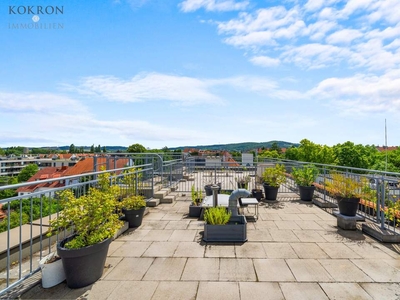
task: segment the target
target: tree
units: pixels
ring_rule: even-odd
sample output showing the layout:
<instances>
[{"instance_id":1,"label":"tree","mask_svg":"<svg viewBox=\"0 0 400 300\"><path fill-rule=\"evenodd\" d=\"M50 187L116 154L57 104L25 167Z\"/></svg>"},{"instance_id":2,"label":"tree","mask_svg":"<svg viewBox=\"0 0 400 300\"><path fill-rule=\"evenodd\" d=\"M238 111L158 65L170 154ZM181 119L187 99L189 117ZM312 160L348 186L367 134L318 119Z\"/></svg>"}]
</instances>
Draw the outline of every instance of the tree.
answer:
<instances>
[{"instance_id":1,"label":"tree","mask_svg":"<svg viewBox=\"0 0 400 300\"><path fill-rule=\"evenodd\" d=\"M103 146L102 152L105 153L107 153L107 150L105 146Z\"/></svg>"},{"instance_id":2,"label":"tree","mask_svg":"<svg viewBox=\"0 0 400 300\"><path fill-rule=\"evenodd\" d=\"M39 169L37 165L35 164L30 164L21 170L17 177L19 182L24 182L29 180L33 175L37 173Z\"/></svg>"},{"instance_id":3,"label":"tree","mask_svg":"<svg viewBox=\"0 0 400 300\"><path fill-rule=\"evenodd\" d=\"M0 156L4 156L5 155L5 151L1 148L0 149Z\"/></svg>"},{"instance_id":4,"label":"tree","mask_svg":"<svg viewBox=\"0 0 400 300\"><path fill-rule=\"evenodd\" d=\"M77 149L74 144L71 144L69 148L69 153L76 153L77 151Z\"/></svg>"},{"instance_id":5,"label":"tree","mask_svg":"<svg viewBox=\"0 0 400 300\"><path fill-rule=\"evenodd\" d=\"M93 143L90 149L90 153L94 153L95 151L94 145Z\"/></svg>"},{"instance_id":6,"label":"tree","mask_svg":"<svg viewBox=\"0 0 400 300\"><path fill-rule=\"evenodd\" d=\"M269 150L271 151L275 151L279 154L283 153L282 152L281 148L279 147L277 142L274 142L271 146Z\"/></svg>"},{"instance_id":7,"label":"tree","mask_svg":"<svg viewBox=\"0 0 400 300\"><path fill-rule=\"evenodd\" d=\"M146 152L146 148L142 145L137 143L137 144L130 145L127 150L128 153L142 153Z\"/></svg>"}]
</instances>

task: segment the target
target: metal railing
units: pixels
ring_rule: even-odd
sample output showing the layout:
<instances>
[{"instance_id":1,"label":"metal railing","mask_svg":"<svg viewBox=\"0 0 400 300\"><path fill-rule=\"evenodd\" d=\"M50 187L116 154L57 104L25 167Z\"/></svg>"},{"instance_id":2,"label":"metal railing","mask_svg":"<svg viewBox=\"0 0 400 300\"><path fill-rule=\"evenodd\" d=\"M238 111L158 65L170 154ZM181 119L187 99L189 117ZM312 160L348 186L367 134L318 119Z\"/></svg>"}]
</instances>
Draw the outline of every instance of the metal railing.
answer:
<instances>
[{"instance_id":1,"label":"metal railing","mask_svg":"<svg viewBox=\"0 0 400 300\"><path fill-rule=\"evenodd\" d=\"M72 188L76 197L86 194L90 187L96 187L98 183L98 175L108 171L111 175L109 183L119 185L121 197L133 193L145 196L147 199L152 198L154 189L154 175L153 168L150 164L96 172L86 173L81 175L55 178L5 186L0 186L0 190L16 191L20 195L0 200L7 217L0 222L0 227L4 230L0 234L0 296L40 270L38 263L42 257L55 250L55 242L65 237L65 234L48 237L49 227L49 221L55 218L61 209L58 196L61 191Z\"/></svg>"}]
</instances>

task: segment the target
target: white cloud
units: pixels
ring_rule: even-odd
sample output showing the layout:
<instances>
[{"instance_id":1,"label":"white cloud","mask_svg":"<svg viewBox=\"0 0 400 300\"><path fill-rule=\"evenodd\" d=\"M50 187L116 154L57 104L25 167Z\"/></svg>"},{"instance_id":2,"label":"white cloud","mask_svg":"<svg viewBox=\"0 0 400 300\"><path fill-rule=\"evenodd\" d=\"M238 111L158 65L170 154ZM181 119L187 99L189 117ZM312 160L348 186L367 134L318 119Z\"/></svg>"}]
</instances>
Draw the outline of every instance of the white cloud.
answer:
<instances>
[{"instance_id":1,"label":"white cloud","mask_svg":"<svg viewBox=\"0 0 400 300\"><path fill-rule=\"evenodd\" d=\"M371 13L367 17L370 22L373 23L377 22L381 20L390 24L397 24L400 20L400 13L399 15L400 7L400 1L396 0L377 0L371 5L370 9Z\"/></svg>"},{"instance_id":2,"label":"white cloud","mask_svg":"<svg viewBox=\"0 0 400 300\"><path fill-rule=\"evenodd\" d=\"M241 1L237 2L234 0L184 0L180 5L182 12L192 12L197 10L203 8L207 11L227 11L244 10L249 5L249 1Z\"/></svg>"},{"instance_id":3,"label":"white cloud","mask_svg":"<svg viewBox=\"0 0 400 300\"><path fill-rule=\"evenodd\" d=\"M207 103L223 103L222 99L210 92L207 83L203 80L195 78L180 76L168 75L157 73L144 73L135 76L129 80L125 80L115 77L97 76L84 78L78 86L71 88L82 94L91 95L96 95L112 101L129 102L140 102L154 100L166 100L183 105L191 105Z\"/></svg>"},{"instance_id":4,"label":"white cloud","mask_svg":"<svg viewBox=\"0 0 400 300\"><path fill-rule=\"evenodd\" d=\"M282 55L282 59L286 62L292 62L302 67L312 69L326 67L327 65L339 63L342 59L347 57L351 55L351 51L347 49L329 45L315 43L313 44L306 44L298 47L294 47L286 51Z\"/></svg>"},{"instance_id":5,"label":"white cloud","mask_svg":"<svg viewBox=\"0 0 400 300\"><path fill-rule=\"evenodd\" d=\"M344 30L339 30L333 33L326 38L327 43L332 44L349 44L355 39L362 37L364 35L359 30L351 29L342 29Z\"/></svg>"},{"instance_id":6,"label":"white cloud","mask_svg":"<svg viewBox=\"0 0 400 300\"><path fill-rule=\"evenodd\" d=\"M0 91L0 112L5 113L15 113L34 112L46 114L65 111L76 112L82 111L87 112L85 107L84 107L77 101L66 96L57 94L44 92L28 93L29 92L21 93L9 93Z\"/></svg>"},{"instance_id":7,"label":"white cloud","mask_svg":"<svg viewBox=\"0 0 400 300\"><path fill-rule=\"evenodd\" d=\"M374 113L395 111L400 112L400 70L390 70L382 76L358 74L354 76L345 78L330 78L322 81L314 88L307 93L311 97L321 99L327 99L331 101L333 105L337 105L342 110L350 114Z\"/></svg>"},{"instance_id":8,"label":"white cloud","mask_svg":"<svg viewBox=\"0 0 400 300\"><path fill-rule=\"evenodd\" d=\"M256 57L252 57L250 60L254 65L258 65L264 67L270 67L277 66L280 64L280 60L266 56L254 56Z\"/></svg>"}]
</instances>

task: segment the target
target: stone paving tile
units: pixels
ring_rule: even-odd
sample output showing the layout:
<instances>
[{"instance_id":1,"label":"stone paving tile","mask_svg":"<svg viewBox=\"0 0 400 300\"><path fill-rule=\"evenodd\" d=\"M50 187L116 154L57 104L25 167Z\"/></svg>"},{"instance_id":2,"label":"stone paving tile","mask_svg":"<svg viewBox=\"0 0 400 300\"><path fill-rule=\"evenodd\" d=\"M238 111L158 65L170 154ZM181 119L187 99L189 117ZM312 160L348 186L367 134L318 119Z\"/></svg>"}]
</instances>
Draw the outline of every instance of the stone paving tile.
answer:
<instances>
[{"instance_id":1,"label":"stone paving tile","mask_svg":"<svg viewBox=\"0 0 400 300\"><path fill-rule=\"evenodd\" d=\"M191 220L187 228L187 229L204 230L204 221L192 220Z\"/></svg>"},{"instance_id":2,"label":"stone paving tile","mask_svg":"<svg viewBox=\"0 0 400 300\"><path fill-rule=\"evenodd\" d=\"M239 287L237 282L200 282L197 295L196 300L224 299L235 300L240 300Z\"/></svg>"},{"instance_id":3,"label":"stone paving tile","mask_svg":"<svg viewBox=\"0 0 400 300\"><path fill-rule=\"evenodd\" d=\"M357 253L352 250L343 243L317 243L318 246L333 259L340 258L362 258Z\"/></svg>"},{"instance_id":4,"label":"stone paving tile","mask_svg":"<svg viewBox=\"0 0 400 300\"><path fill-rule=\"evenodd\" d=\"M161 220L166 221L177 221L182 220L183 217L182 214L178 213L168 213L164 215Z\"/></svg>"},{"instance_id":5,"label":"stone paving tile","mask_svg":"<svg viewBox=\"0 0 400 300\"><path fill-rule=\"evenodd\" d=\"M327 224L334 225L337 223L337 218L333 215L329 213L322 211L324 210L319 210L316 214L319 218L327 223ZM319 222L321 221L316 221Z\"/></svg>"},{"instance_id":6,"label":"stone paving tile","mask_svg":"<svg viewBox=\"0 0 400 300\"><path fill-rule=\"evenodd\" d=\"M101 279L105 278L121 261L124 258L122 257L107 257L106 259L105 266L103 270L103 275L102 273Z\"/></svg>"},{"instance_id":7,"label":"stone paving tile","mask_svg":"<svg viewBox=\"0 0 400 300\"><path fill-rule=\"evenodd\" d=\"M254 259L253 262L256 272L258 281L271 281L275 282L288 281L296 281L291 271L287 265L284 259Z\"/></svg>"},{"instance_id":8,"label":"stone paving tile","mask_svg":"<svg viewBox=\"0 0 400 300\"><path fill-rule=\"evenodd\" d=\"M239 258L266 258L266 254L264 249L261 243L254 243L248 242L241 245L235 245L235 249L236 257Z\"/></svg>"},{"instance_id":9,"label":"stone paving tile","mask_svg":"<svg viewBox=\"0 0 400 300\"><path fill-rule=\"evenodd\" d=\"M271 213L259 213L260 219L263 221L269 221L282 220L281 216L277 214Z\"/></svg>"},{"instance_id":10,"label":"stone paving tile","mask_svg":"<svg viewBox=\"0 0 400 300\"><path fill-rule=\"evenodd\" d=\"M320 300L329 299L324 292L320 286L316 283L280 283L281 289L286 300Z\"/></svg>"},{"instance_id":11,"label":"stone paving tile","mask_svg":"<svg viewBox=\"0 0 400 300\"><path fill-rule=\"evenodd\" d=\"M130 241L128 242L120 243L122 244L117 250L113 252L110 256L129 257L139 257L148 249L151 244L151 242Z\"/></svg>"},{"instance_id":12,"label":"stone paving tile","mask_svg":"<svg viewBox=\"0 0 400 300\"><path fill-rule=\"evenodd\" d=\"M293 273L297 281L302 282L330 282L334 281L333 277L330 275L316 259L286 259L286 262Z\"/></svg>"},{"instance_id":13,"label":"stone paving tile","mask_svg":"<svg viewBox=\"0 0 400 300\"><path fill-rule=\"evenodd\" d=\"M346 243L347 246L363 258L387 259L389 259L392 257L386 253L378 247L374 245L377 243L366 243L368 242L360 243L356 243L352 242L350 243Z\"/></svg>"},{"instance_id":14,"label":"stone paving tile","mask_svg":"<svg viewBox=\"0 0 400 300\"><path fill-rule=\"evenodd\" d=\"M140 299L146 300L146 299L150 300L153 296L159 283L156 281L122 281L111 293L106 299L109 300L123 300ZM97 300L99 298L93 297L93 299Z\"/></svg>"},{"instance_id":15,"label":"stone paving tile","mask_svg":"<svg viewBox=\"0 0 400 300\"><path fill-rule=\"evenodd\" d=\"M155 300L192 300L196 299L196 296L198 288L198 282L181 282L160 282L154 294L154 296L150 299ZM142 299L141 297L138 299Z\"/></svg>"},{"instance_id":16,"label":"stone paving tile","mask_svg":"<svg viewBox=\"0 0 400 300\"><path fill-rule=\"evenodd\" d=\"M281 215L277 215L279 216L281 220L288 221L303 220L299 217L301 216L297 214L279 214Z\"/></svg>"},{"instance_id":17,"label":"stone paving tile","mask_svg":"<svg viewBox=\"0 0 400 300\"><path fill-rule=\"evenodd\" d=\"M168 221L157 221L153 220L147 221L143 220L142 224L140 228L142 229L140 230L147 229L148 229L152 231L155 230L160 230L165 228L168 223Z\"/></svg>"},{"instance_id":18,"label":"stone paving tile","mask_svg":"<svg viewBox=\"0 0 400 300\"><path fill-rule=\"evenodd\" d=\"M269 231L273 239L273 241L278 242L299 242L299 240L292 230L286 230L274 229L270 229Z\"/></svg>"},{"instance_id":19,"label":"stone paving tile","mask_svg":"<svg viewBox=\"0 0 400 300\"><path fill-rule=\"evenodd\" d=\"M187 258L187 262L182 275L181 280L187 281L218 281L219 275L220 263L219 258Z\"/></svg>"},{"instance_id":20,"label":"stone paving tile","mask_svg":"<svg viewBox=\"0 0 400 300\"><path fill-rule=\"evenodd\" d=\"M274 221L278 229L283 230L291 229L289 230L297 229L302 229L293 221Z\"/></svg>"},{"instance_id":21,"label":"stone paving tile","mask_svg":"<svg viewBox=\"0 0 400 300\"><path fill-rule=\"evenodd\" d=\"M153 262L155 258L123 258L114 268L110 273L105 276L104 280L141 280L146 273Z\"/></svg>"},{"instance_id":22,"label":"stone paving tile","mask_svg":"<svg viewBox=\"0 0 400 300\"><path fill-rule=\"evenodd\" d=\"M105 300L109 299L112 293L116 288L118 291L118 287L122 284L118 281L102 281L101 284L94 284L91 288L87 293L87 299L100 300Z\"/></svg>"},{"instance_id":23,"label":"stone paving tile","mask_svg":"<svg viewBox=\"0 0 400 300\"><path fill-rule=\"evenodd\" d=\"M166 212L161 212L163 211L157 212L150 211L143 219L143 221L148 222L146 221L153 220L162 220L163 218L166 214Z\"/></svg>"},{"instance_id":24,"label":"stone paving tile","mask_svg":"<svg viewBox=\"0 0 400 300\"><path fill-rule=\"evenodd\" d=\"M319 263L323 266L334 279L339 282L372 282L374 281L348 259L318 259Z\"/></svg>"},{"instance_id":25,"label":"stone paving tile","mask_svg":"<svg viewBox=\"0 0 400 300\"><path fill-rule=\"evenodd\" d=\"M182 273L186 263L187 258L156 258L152 264L143 278L143 280L168 281L176 281L180 279Z\"/></svg>"},{"instance_id":26,"label":"stone paving tile","mask_svg":"<svg viewBox=\"0 0 400 300\"><path fill-rule=\"evenodd\" d=\"M248 231L247 234L248 242L257 242L268 241L272 241L272 237L267 229L262 229L258 230L258 229L256 230Z\"/></svg>"},{"instance_id":27,"label":"stone paving tile","mask_svg":"<svg viewBox=\"0 0 400 300\"><path fill-rule=\"evenodd\" d=\"M111 242L109 246L108 253L107 251L107 256L113 255L111 254L114 252L120 247L124 244L124 241L120 240L115 240Z\"/></svg>"},{"instance_id":28,"label":"stone paving tile","mask_svg":"<svg viewBox=\"0 0 400 300\"><path fill-rule=\"evenodd\" d=\"M257 279L254 268L252 259L240 259L220 258L220 264L219 281L236 281L234 282L243 281L243 282L250 281L256 281Z\"/></svg>"},{"instance_id":29,"label":"stone paving tile","mask_svg":"<svg viewBox=\"0 0 400 300\"><path fill-rule=\"evenodd\" d=\"M335 220L330 220L314 221L323 229L321 230L330 231L336 232L338 229L337 225L337 221L335 217Z\"/></svg>"},{"instance_id":30,"label":"stone paving tile","mask_svg":"<svg viewBox=\"0 0 400 300\"><path fill-rule=\"evenodd\" d=\"M142 256L145 257L172 257L179 243L177 242L152 242L152 243L148 248L143 254Z\"/></svg>"},{"instance_id":31,"label":"stone paving tile","mask_svg":"<svg viewBox=\"0 0 400 300\"><path fill-rule=\"evenodd\" d=\"M17 299L60 299L71 293L72 289L69 289L65 282L55 286L51 288L46 288L48 289L43 288L41 284L38 284L27 291L20 297ZM88 287L84 288L84 290L79 289L84 295L91 289L93 285L89 285ZM110 285L110 289L114 288L118 283L117 281L114 285ZM6 295L2 295L2 299L10 299L10 297L6 297ZM74 299L77 297L73 298ZM14 299L16 298L11 298Z\"/></svg>"},{"instance_id":32,"label":"stone paving tile","mask_svg":"<svg viewBox=\"0 0 400 300\"><path fill-rule=\"evenodd\" d=\"M320 226L319 226L317 222L313 220L302 220L294 222L303 230L322 230L324 229Z\"/></svg>"},{"instance_id":33,"label":"stone paving tile","mask_svg":"<svg viewBox=\"0 0 400 300\"><path fill-rule=\"evenodd\" d=\"M398 259L400 255L400 244L385 244L375 243L374 245L380 249L391 257L395 259Z\"/></svg>"},{"instance_id":34,"label":"stone paving tile","mask_svg":"<svg viewBox=\"0 0 400 300\"><path fill-rule=\"evenodd\" d=\"M263 243L263 246L266 253L267 258L276 258L280 259L291 258L298 258L298 256L289 243L278 243L273 242L269 243Z\"/></svg>"},{"instance_id":35,"label":"stone paving tile","mask_svg":"<svg viewBox=\"0 0 400 300\"><path fill-rule=\"evenodd\" d=\"M315 243L290 243L291 246L299 257L300 258L315 258L313 259L320 258L329 258L329 256Z\"/></svg>"},{"instance_id":36,"label":"stone paving tile","mask_svg":"<svg viewBox=\"0 0 400 300\"><path fill-rule=\"evenodd\" d=\"M264 282L239 282L240 294L241 300L262 300L266 299L271 300L285 300L283 295L280 287L278 283Z\"/></svg>"},{"instance_id":37,"label":"stone paving tile","mask_svg":"<svg viewBox=\"0 0 400 300\"><path fill-rule=\"evenodd\" d=\"M320 283L321 288L322 288L330 299L344 299L348 300L352 299L356 300L361 299L366 300L373 299L361 286L356 283Z\"/></svg>"},{"instance_id":38,"label":"stone paving tile","mask_svg":"<svg viewBox=\"0 0 400 300\"><path fill-rule=\"evenodd\" d=\"M180 242L173 256L176 257L204 257L205 251L205 247L196 242Z\"/></svg>"},{"instance_id":39,"label":"stone paving tile","mask_svg":"<svg viewBox=\"0 0 400 300\"><path fill-rule=\"evenodd\" d=\"M381 260L388 264L397 269L400 270L400 260L399 258L397 259L385 259Z\"/></svg>"},{"instance_id":40,"label":"stone paving tile","mask_svg":"<svg viewBox=\"0 0 400 300\"><path fill-rule=\"evenodd\" d=\"M223 258L230 257L234 258L236 257L235 252L235 246L233 245L207 245L206 248L205 253L205 257L212 257Z\"/></svg>"},{"instance_id":41,"label":"stone paving tile","mask_svg":"<svg viewBox=\"0 0 400 300\"><path fill-rule=\"evenodd\" d=\"M388 300L399 300L400 298L400 284L398 283L360 283L361 287L370 295L374 298L372 299L381 300L381 299Z\"/></svg>"},{"instance_id":42,"label":"stone paving tile","mask_svg":"<svg viewBox=\"0 0 400 300\"><path fill-rule=\"evenodd\" d=\"M386 263L382 260L378 258L373 259L352 259L351 261L359 268L363 271L376 282L400 282L400 270L393 267Z\"/></svg>"},{"instance_id":43,"label":"stone paving tile","mask_svg":"<svg viewBox=\"0 0 400 300\"><path fill-rule=\"evenodd\" d=\"M140 240L144 241L168 241L173 232L173 230L169 230L165 229L166 230L153 230L151 231Z\"/></svg>"},{"instance_id":44,"label":"stone paving tile","mask_svg":"<svg viewBox=\"0 0 400 300\"><path fill-rule=\"evenodd\" d=\"M174 229L172 230L181 229L187 229L187 228L189 225L190 221L188 220L182 220L178 221L169 221L165 228L166 229Z\"/></svg>"},{"instance_id":45,"label":"stone paving tile","mask_svg":"<svg viewBox=\"0 0 400 300\"><path fill-rule=\"evenodd\" d=\"M262 222L258 222L254 224L255 228L255 229L259 230L263 230L273 228L277 229L278 228L274 221L264 221Z\"/></svg>"},{"instance_id":46,"label":"stone paving tile","mask_svg":"<svg viewBox=\"0 0 400 300\"><path fill-rule=\"evenodd\" d=\"M169 239L169 241L194 241L195 239L195 237L198 231L196 230L191 230L187 229L185 230L174 230L172 234Z\"/></svg>"},{"instance_id":47,"label":"stone paving tile","mask_svg":"<svg viewBox=\"0 0 400 300\"><path fill-rule=\"evenodd\" d=\"M319 215L312 213L304 213L299 215L300 219L306 221L318 221L322 219L319 216Z\"/></svg>"},{"instance_id":48,"label":"stone paving tile","mask_svg":"<svg viewBox=\"0 0 400 300\"><path fill-rule=\"evenodd\" d=\"M293 232L301 242L307 243L314 242L323 242L327 241L319 234L319 231L311 230L293 230Z\"/></svg>"},{"instance_id":49,"label":"stone paving tile","mask_svg":"<svg viewBox=\"0 0 400 300\"><path fill-rule=\"evenodd\" d=\"M141 241L143 237L147 235L150 231L150 230L137 229L135 230L129 230L119 237L118 238L119 241Z\"/></svg>"}]
</instances>

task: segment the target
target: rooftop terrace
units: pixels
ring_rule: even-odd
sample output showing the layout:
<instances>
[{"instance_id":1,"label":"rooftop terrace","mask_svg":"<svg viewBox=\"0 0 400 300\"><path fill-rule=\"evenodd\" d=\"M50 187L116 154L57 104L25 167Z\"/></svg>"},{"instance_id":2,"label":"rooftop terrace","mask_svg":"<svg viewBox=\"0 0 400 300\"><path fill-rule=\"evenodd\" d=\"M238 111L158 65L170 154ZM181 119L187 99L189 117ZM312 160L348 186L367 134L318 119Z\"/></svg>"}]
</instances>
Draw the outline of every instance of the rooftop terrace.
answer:
<instances>
[{"instance_id":1,"label":"rooftop terrace","mask_svg":"<svg viewBox=\"0 0 400 300\"><path fill-rule=\"evenodd\" d=\"M383 244L363 234L361 230L345 231L338 228L336 218L329 209L322 209L307 202L300 201L298 195L293 193L280 193L277 203L260 202L259 219L255 222L249 222L247 228L248 241L243 244L207 244L202 241L203 221L187 217L190 200L189 193L170 193L176 197L172 203L150 208L140 228L129 230L111 243L106 264L102 278L94 284L81 289L72 290L62 283L53 288L43 289L39 284L21 295L19 299L216 299L400 299L400 250L398 245Z\"/></svg>"}]
</instances>

